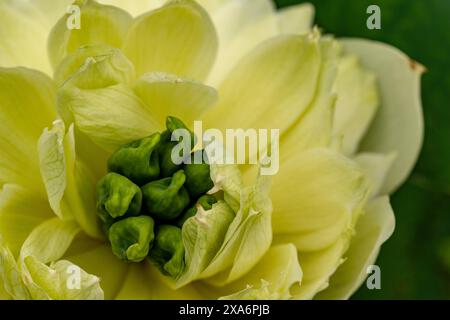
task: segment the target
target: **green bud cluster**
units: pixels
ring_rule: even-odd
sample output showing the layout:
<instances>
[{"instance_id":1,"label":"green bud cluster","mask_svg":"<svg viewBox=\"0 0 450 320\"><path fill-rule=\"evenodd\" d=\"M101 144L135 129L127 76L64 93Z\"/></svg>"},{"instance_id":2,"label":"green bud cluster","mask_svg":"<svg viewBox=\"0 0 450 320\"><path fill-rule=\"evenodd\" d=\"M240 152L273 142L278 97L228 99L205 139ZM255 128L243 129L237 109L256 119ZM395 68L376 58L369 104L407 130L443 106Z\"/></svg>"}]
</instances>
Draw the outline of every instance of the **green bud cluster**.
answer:
<instances>
[{"instance_id":1,"label":"green bud cluster","mask_svg":"<svg viewBox=\"0 0 450 320\"><path fill-rule=\"evenodd\" d=\"M214 196L205 194L214 186L210 176L210 169L208 163L194 164L195 152L188 155L192 160L190 164L175 164L172 160L173 149L181 142L171 141L172 133L177 129L184 129L189 131L191 139L188 144L193 147L196 141L193 133L187 129L182 121L174 117L168 117L166 123L167 130L124 145L114 152L108 160L108 174L97 183L97 213L111 244L113 253L119 258L128 262L140 262L147 258L164 274L176 278L181 274L184 268L184 248L181 235L181 229L186 220L195 215L199 206L207 211L218 201Z\"/></svg>"}]
</instances>

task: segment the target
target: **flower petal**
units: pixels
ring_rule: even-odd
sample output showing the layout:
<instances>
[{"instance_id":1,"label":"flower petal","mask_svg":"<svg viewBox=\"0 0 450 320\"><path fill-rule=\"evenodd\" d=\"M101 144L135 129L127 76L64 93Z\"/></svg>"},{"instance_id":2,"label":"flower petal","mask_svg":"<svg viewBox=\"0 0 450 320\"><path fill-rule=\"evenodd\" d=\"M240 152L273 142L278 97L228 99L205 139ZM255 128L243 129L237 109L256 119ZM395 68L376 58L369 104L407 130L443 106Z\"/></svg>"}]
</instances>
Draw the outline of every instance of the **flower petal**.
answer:
<instances>
[{"instance_id":1,"label":"flower petal","mask_svg":"<svg viewBox=\"0 0 450 320\"><path fill-rule=\"evenodd\" d=\"M28 256L33 256L41 262L46 263L56 261L62 257L69 247L77 233L81 230L75 222L63 221L58 218L53 218L46 221L34 228L23 244L20 253L20 257L21 261Z\"/></svg>"},{"instance_id":2,"label":"flower petal","mask_svg":"<svg viewBox=\"0 0 450 320\"><path fill-rule=\"evenodd\" d=\"M215 58L217 47L217 39L214 27L206 11L193 1L189 0L170 1L167 5L137 18L131 27L123 47L124 52L133 63L139 76L152 71L162 71L199 80L204 79L208 73Z\"/></svg>"},{"instance_id":3,"label":"flower petal","mask_svg":"<svg viewBox=\"0 0 450 320\"><path fill-rule=\"evenodd\" d=\"M42 192L43 190L39 172L36 143L43 128L49 125L55 117L54 102L55 97L53 84L50 78L40 72L23 68L0 68L0 107L0 151L2 155L0 159L0 183L15 183Z\"/></svg>"},{"instance_id":4,"label":"flower petal","mask_svg":"<svg viewBox=\"0 0 450 320\"><path fill-rule=\"evenodd\" d=\"M147 73L139 79L135 87L135 92L151 110L159 123L164 123L168 115L174 116L181 119L190 126L193 126L193 121L201 119L201 115L217 101L218 95L214 88L204 85L199 82L192 80L179 78L173 75L164 73Z\"/></svg>"},{"instance_id":5,"label":"flower petal","mask_svg":"<svg viewBox=\"0 0 450 320\"><path fill-rule=\"evenodd\" d=\"M260 43L278 34L277 20L275 14L275 10L273 2L269 0L251 0L253 1L239 0L217 1L216 5L209 0L203 2L209 10L218 34L220 50L210 75L207 82L215 86L219 84L244 56Z\"/></svg>"},{"instance_id":6,"label":"flower petal","mask_svg":"<svg viewBox=\"0 0 450 320\"><path fill-rule=\"evenodd\" d=\"M3 241L7 244L13 255L17 257L24 241L35 227L45 221L54 216L45 197L32 191L17 185L8 184L3 186L0 195L0 234L3 238Z\"/></svg>"},{"instance_id":7,"label":"flower petal","mask_svg":"<svg viewBox=\"0 0 450 320\"><path fill-rule=\"evenodd\" d=\"M380 108L375 117L374 121L360 147L360 151L383 153L395 152L397 157L382 189L382 193L390 193L403 183L408 176L417 160L423 141L423 118L420 94L420 79L424 68L393 47L376 42L358 39L345 39L341 41L346 51L356 55L360 58L361 64L370 71L374 72L378 80L380 95Z\"/></svg>"},{"instance_id":8,"label":"flower petal","mask_svg":"<svg viewBox=\"0 0 450 320\"><path fill-rule=\"evenodd\" d=\"M74 3L74 0L60 0L56 1L52 0L34 0L32 1L27 1L27 3L31 4L41 12L45 17L49 24L49 28L45 34L47 37L51 29L63 15L67 13L69 6ZM47 43L43 43L45 49Z\"/></svg>"},{"instance_id":9,"label":"flower petal","mask_svg":"<svg viewBox=\"0 0 450 320\"><path fill-rule=\"evenodd\" d=\"M137 16L145 13L151 10L153 10L163 5L164 0L129 0L125 1L121 0L100 0L98 1L103 4L112 5L121 8L129 13L133 16Z\"/></svg>"},{"instance_id":10,"label":"flower petal","mask_svg":"<svg viewBox=\"0 0 450 320\"><path fill-rule=\"evenodd\" d=\"M93 141L106 150L113 151L119 146L131 141L140 139L153 133L162 127L153 117L150 111L134 93L128 85L133 71L132 66L118 51L109 55L88 59L81 69L68 81L64 85L58 92L58 107L61 114L65 116L66 124L74 120L77 127Z\"/></svg>"},{"instance_id":11,"label":"flower petal","mask_svg":"<svg viewBox=\"0 0 450 320\"><path fill-rule=\"evenodd\" d=\"M291 6L281 9L277 12L277 16L280 33L285 33L303 34L307 33L311 30L314 18L315 10L314 6L309 3L304 3L300 4Z\"/></svg>"},{"instance_id":12,"label":"flower petal","mask_svg":"<svg viewBox=\"0 0 450 320\"><path fill-rule=\"evenodd\" d=\"M374 197L380 195L381 188L396 157L394 154L386 154L362 153L355 156L354 161L356 161L363 171L365 175L368 179L371 186L370 197Z\"/></svg>"},{"instance_id":13,"label":"flower petal","mask_svg":"<svg viewBox=\"0 0 450 320\"><path fill-rule=\"evenodd\" d=\"M229 226L234 217L234 213L224 201L220 200L210 208L207 212L201 207L198 208L195 216L189 219L183 224L182 233L183 243L185 250L185 271L177 281L177 288L197 279L214 257L219 250L224 239Z\"/></svg>"},{"instance_id":14,"label":"flower petal","mask_svg":"<svg viewBox=\"0 0 450 320\"><path fill-rule=\"evenodd\" d=\"M0 234L0 298L4 298L2 295L10 296L14 299L22 300L31 298L25 285L22 280L19 267L16 262L15 258L4 241Z\"/></svg>"},{"instance_id":15,"label":"flower petal","mask_svg":"<svg viewBox=\"0 0 450 320\"><path fill-rule=\"evenodd\" d=\"M53 28L49 36L48 43L48 53L52 66L56 67L61 60L69 53L73 52L84 45L105 44L117 48L121 47L128 29L132 22L132 17L126 12L116 7L103 5L91 0L86 0L75 3L81 8L80 24L79 28L68 28L72 13L68 13L62 17Z\"/></svg>"},{"instance_id":16,"label":"flower petal","mask_svg":"<svg viewBox=\"0 0 450 320\"><path fill-rule=\"evenodd\" d=\"M310 105L303 115L294 123L282 137L280 148L280 155L281 161L290 157L292 153L300 153L307 149L312 148L329 147L333 140L332 130L334 109L336 97L332 90L336 77L338 61L341 53L341 46L332 38L320 40L321 61L321 68L319 76L319 80L314 98Z\"/></svg>"},{"instance_id":17,"label":"flower petal","mask_svg":"<svg viewBox=\"0 0 450 320\"><path fill-rule=\"evenodd\" d=\"M329 280L339 266L343 261L342 257L348 247L349 239L348 237L343 237L328 247L322 250L308 253L303 253L299 254L299 260L303 273L302 283L299 286L295 285L292 289L293 298L300 300L311 299L319 292L325 289L329 284Z\"/></svg>"},{"instance_id":18,"label":"flower petal","mask_svg":"<svg viewBox=\"0 0 450 320\"><path fill-rule=\"evenodd\" d=\"M362 173L355 163L335 152L325 149L314 149L297 155L284 162L278 174L274 179L274 184L271 194L274 206L273 227L276 238L281 237L282 241L294 242L300 251L313 251L325 248L333 243L344 234L351 232L356 218L365 202L368 191L368 186Z\"/></svg>"},{"instance_id":19,"label":"flower petal","mask_svg":"<svg viewBox=\"0 0 450 320\"><path fill-rule=\"evenodd\" d=\"M107 45L102 44L98 45L88 45L80 47L75 51L66 55L65 57L58 65L55 69L54 75L54 79L58 87L62 85L82 67L89 58L99 59L104 56L118 57L112 63L114 64L114 68L119 72L120 76L134 78L134 75L131 66L127 65L128 62L119 49L114 48ZM120 73L120 71L123 67L123 73ZM123 66L121 60L124 60ZM129 75L123 74L125 73L129 73Z\"/></svg>"},{"instance_id":20,"label":"flower petal","mask_svg":"<svg viewBox=\"0 0 450 320\"><path fill-rule=\"evenodd\" d=\"M101 280L101 286L104 291L105 299L114 299L122 286L129 267L128 265L113 255L110 245L95 241L81 234L75 240L64 257L64 258L76 264L90 274L98 276Z\"/></svg>"},{"instance_id":21,"label":"flower petal","mask_svg":"<svg viewBox=\"0 0 450 320\"><path fill-rule=\"evenodd\" d=\"M229 283L241 277L253 268L269 249L272 239L272 228L271 224L272 202L268 196L270 189L270 182L271 180L269 176L259 176L254 186L248 188L242 191L240 208L230 225L225 235L222 245L215 255L211 262L203 272L200 278L207 278L208 283L221 286Z\"/></svg>"},{"instance_id":22,"label":"flower petal","mask_svg":"<svg viewBox=\"0 0 450 320\"><path fill-rule=\"evenodd\" d=\"M3 280L1 278L0 280L0 300L8 300L12 299L12 298L5 289Z\"/></svg>"},{"instance_id":23,"label":"flower petal","mask_svg":"<svg viewBox=\"0 0 450 320\"><path fill-rule=\"evenodd\" d=\"M269 250L253 269L246 276L227 286L222 289L215 289L220 292L236 292L230 295L219 298L221 299L283 299L283 300L291 298L291 287L295 284L299 284L302 279L302 271L298 261L297 252L296 248L291 244L283 244L285 245L272 246Z\"/></svg>"},{"instance_id":24,"label":"flower petal","mask_svg":"<svg viewBox=\"0 0 450 320\"><path fill-rule=\"evenodd\" d=\"M73 125L71 125L66 135L64 124L62 120L57 120L51 129L46 128L41 136L39 140L39 153L41 173L47 192L50 205L57 216L65 220L74 220L90 235L97 238L103 238L99 223L95 214L96 206L93 196L95 193L96 184L98 177L92 172L87 164L79 159L76 154L76 149L74 129Z\"/></svg>"},{"instance_id":25,"label":"flower petal","mask_svg":"<svg viewBox=\"0 0 450 320\"><path fill-rule=\"evenodd\" d=\"M0 65L3 67L9 67L24 66L41 70L49 75L51 70L49 62L47 59L46 49L47 31L50 26L48 22L40 11L31 5L23 1L6 0L0 2L0 19L2 26L0 29Z\"/></svg>"},{"instance_id":26,"label":"flower petal","mask_svg":"<svg viewBox=\"0 0 450 320\"><path fill-rule=\"evenodd\" d=\"M27 256L24 261L27 273L25 277L26 284L30 291L34 299L41 299L46 298L54 300L103 300L104 294L99 283L99 278L87 273L79 267L69 261L61 260L48 266L37 259L33 256ZM79 280L73 279L79 275Z\"/></svg>"},{"instance_id":27,"label":"flower petal","mask_svg":"<svg viewBox=\"0 0 450 320\"><path fill-rule=\"evenodd\" d=\"M208 127L222 129L235 127L237 122L242 129L253 128L280 129L281 133L294 123L305 110L313 98L317 83L320 66L320 53L317 35L313 33L309 36L280 36L264 42L243 59L229 75L219 88L219 104L205 115L205 121Z\"/></svg>"},{"instance_id":28,"label":"flower petal","mask_svg":"<svg viewBox=\"0 0 450 320\"><path fill-rule=\"evenodd\" d=\"M394 230L395 226L395 218L388 197L382 197L372 201L367 207L366 214L361 216L356 227L356 234L352 241L351 245L346 254L346 260L332 277L328 289L322 292L318 296L319 299L348 299L358 288L367 276L367 267L375 262L377 256L381 245L390 237Z\"/></svg>"},{"instance_id":29,"label":"flower petal","mask_svg":"<svg viewBox=\"0 0 450 320\"><path fill-rule=\"evenodd\" d=\"M140 264L134 264L130 266L122 288L116 298L120 300L131 300L129 299L138 300L165 300L208 299L208 296L202 296L192 284L176 290L174 289L173 284L170 283L172 279L164 276L153 266L147 261Z\"/></svg>"},{"instance_id":30,"label":"flower petal","mask_svg":"<svg viewBox=\"0 0 450 320\"><path fill-rule=\"evenodd\" d=\"M373 119L379 103L377 90L374 74L362 69L358 61L357 57L351 55L343 57L340 61L334 89L337 95L333 125L333 134L341 138L341 148L343 153L347 155L353 155L356 151L369 126Z\"/></svg>"}]
</instances>

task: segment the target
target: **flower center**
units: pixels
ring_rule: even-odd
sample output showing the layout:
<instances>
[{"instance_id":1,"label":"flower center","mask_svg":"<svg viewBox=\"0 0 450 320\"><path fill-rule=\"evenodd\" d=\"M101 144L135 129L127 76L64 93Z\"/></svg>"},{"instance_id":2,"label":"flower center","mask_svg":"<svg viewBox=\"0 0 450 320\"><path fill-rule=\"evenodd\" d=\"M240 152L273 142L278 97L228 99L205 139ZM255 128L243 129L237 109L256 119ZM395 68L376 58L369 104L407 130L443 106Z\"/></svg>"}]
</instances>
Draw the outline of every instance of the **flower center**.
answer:
<instances>
[{"instance_id":1,"label":"flower center","mask_svg":"<svg viewBox=\"0 0 450 320\"><path fill-rule=\"evenodd\" d=\"M215 186L210 177L210 166L204 162L197 164L192 161L179 164L173 160L177 145L184 142L182 136L179 142L172 141L173 132L178 129L188 130L182 121L173 117L168 117L166 123L167 130L124 145L114 152L108 160L108 174L99 181L97 187L97 214L102 222L103 228L109 240L114 254L119 258L128 262L140 262L147 258L164 274L176 278L184 271L184 250L181 231L183 225L188 219L196 214L198 207L208 211L217 200L214 196L205 194ZM191 150L189 154L180 156L194 158L196 153ZM193 133L189 131L190 145L195 141Z\"/></svg>"}]
</instances>

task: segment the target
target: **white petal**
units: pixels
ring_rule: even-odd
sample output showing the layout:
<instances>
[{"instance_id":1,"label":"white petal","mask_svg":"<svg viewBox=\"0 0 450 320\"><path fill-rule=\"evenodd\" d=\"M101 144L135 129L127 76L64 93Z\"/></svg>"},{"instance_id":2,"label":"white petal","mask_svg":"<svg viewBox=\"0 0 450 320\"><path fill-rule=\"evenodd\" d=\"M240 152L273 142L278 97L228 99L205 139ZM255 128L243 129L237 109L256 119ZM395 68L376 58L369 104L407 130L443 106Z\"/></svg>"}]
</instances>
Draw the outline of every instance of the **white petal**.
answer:
<instances>
[{"instance_id":1,"label":"white petal","mask_svg":"<svg viewBox=\"0 0 450 320\"><path fill-rule=\"evenodd\" d=\"M332 277L328 289L318 295L318 299L348 299L358 288L367 276L367 267L374 264L381 245L390 237L394 230L395 226L395 218L388 197L382 197L371 202L366 209L366 214L359 219L356 229L356 234L346 255L346 260Z\"/></svg>"},{"instance_id":2,"label":"white petal","mask_svg":"<svg viewBox=\"0 0 450 320\"><path fill-rule=\"evenodd\" d=\"M419 154L423 140L423 118L420 91L420 78L424 71L423 67L398 50L388 45L372 41L357 39L342 39L342 43L346 51L358 56L363 66L374 73L377 77L381 99L380 108L369 130L360 147L360 151L383 153L395 152L397 157L382 189L382 193L391 193L403 183L413 168Z\"/></svg>"}]
</instances>

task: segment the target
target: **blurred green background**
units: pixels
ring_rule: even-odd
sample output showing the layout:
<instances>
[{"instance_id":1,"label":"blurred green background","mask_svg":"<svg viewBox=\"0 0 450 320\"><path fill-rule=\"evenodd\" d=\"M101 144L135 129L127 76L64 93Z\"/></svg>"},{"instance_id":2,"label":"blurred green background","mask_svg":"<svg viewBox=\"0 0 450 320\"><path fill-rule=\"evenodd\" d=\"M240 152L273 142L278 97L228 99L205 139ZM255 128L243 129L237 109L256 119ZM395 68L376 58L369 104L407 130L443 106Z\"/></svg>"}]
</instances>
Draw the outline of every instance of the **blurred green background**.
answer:
<instances>
[{"instance_id":1,"label":"blurred green background","mask_svg":"<svg viewBox=\"0 0 450 320\"><path fill-rule=\"evenodd\" d=\"M450 0L385 0L381 1L353 0L310 0L316 7L316 23L325 33L332 33L339 37L347 36L360 37L381 41L394 45L427 67L428 71L423 78L422 94L425 120L425 141L421 156L412 175L405 185L392 196L391 200L396 216L397 224L394 234L383 247L377 262L381 269L382 290L369 290L364 286L354 295L353 299L450 299L450 98ZM366 26L367 15L366 10L370 4L377 4L381 10L382 30L368 30ZM275 0L279 8L303 2L298 0Z\"/></svg>"}]
</instances>

